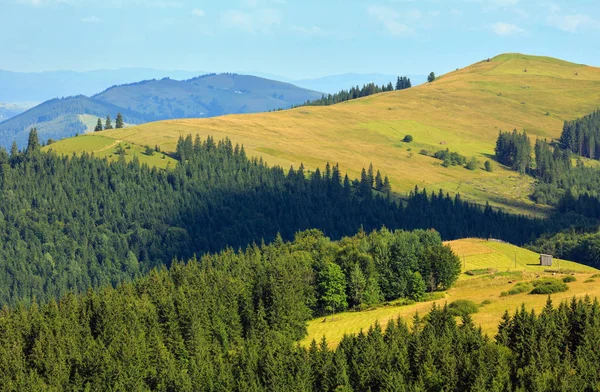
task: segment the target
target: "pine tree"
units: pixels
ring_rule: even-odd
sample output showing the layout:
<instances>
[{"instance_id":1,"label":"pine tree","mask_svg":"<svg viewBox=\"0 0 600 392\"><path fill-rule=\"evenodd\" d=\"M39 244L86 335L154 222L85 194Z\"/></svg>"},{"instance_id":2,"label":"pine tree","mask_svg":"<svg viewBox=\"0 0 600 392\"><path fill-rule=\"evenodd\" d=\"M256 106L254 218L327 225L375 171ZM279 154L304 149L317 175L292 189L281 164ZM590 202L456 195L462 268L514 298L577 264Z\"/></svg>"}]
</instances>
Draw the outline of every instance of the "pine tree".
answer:
<instances>
[{"instance_id":1,"label":"pine tree","mask_svg":"<svg viewBox=\"0 0 600 392\"><path fill-rule=\"evenodd\" d=\"M375 179L375 189L378 191L382 191L383 189L383 180L381 174L379 170L377 170L377 173Z\"/></svg>"},{"instance_id":2,"label":"pine tree","mask_svg":"<svg viewBox=\"0 0 600 392\"><path fill-rule=\"evenodd\" d=\"M122 114L119 112L117 115L115 123L115 128L117 129L124 128L124 122Z\"/></svg>"},{"instance_id":3,"label":"pine tree","mask_svg":"<svg viewBox=\"0 0 600 392\"><path fill-rule=\"evenodd\" d=\"M372 163L370 163L367 174L369 183L371 188L373 188L375 179L374 170Z\"/></svg>"},{"instance_id":4,"label":"pine tree","mask_svg":"<svg viewBox=\"0 0 600 392\"><path fill-rule=\"evenodd\" d=\"M113 129L113 128L110 115L107 115L104 129L106 130Z\"/></svg>"},{"instance_id":5,"label":"pine tree","mask_svg":"<svg viewBox=\"0 0 600 392\"><path fill-rule=\"evenodd\" d=\"M388 198L391 196L391 185L387 176L386 175L383 182L382 191Z\"/></svg>"},{"instance_id":6,"label":"pine tree","mask_svg":"<svg viewBox=\"0 0 600 392\"><path fill-rule=\"evenodd\" d=\"M431 72L428 76L427 80L430 84L431 83L436 80L436 77L434 72Z\"/></svg>"},{"instance_id":7,"label":"pine tree","mask_svg":"<svg viewBox=\"0 0 600 392\"><path fill-rule=\"evenodd\" d=\"M38 136L37 129L36 128L32 128L29 134L28 140L28 144L26 152L29 155L39 151L40 149L40 144Z\"/></svg>"},{"instance_id":8,"label":"pine tree","mask_svg":"<svg viewBox=\"0 0 600 392\"><path fill-rule=\"evenodd\" d=\"M13 141L12 146L11 144L10 156L13 157L17 157L20 153L18 146L16 142L17 141Z\"/></svg>"},{"instance_id":9,"label":"pine tree","mask_svg":"<svg viewBox=\"0 0 600 392\"><path fill-rule=\"evenodd\" d=\"M98 118L97 123L94 129L94 132L98 132L103 130L103 126L102 122L100 118Z\"/></svg>"}]
</instances>

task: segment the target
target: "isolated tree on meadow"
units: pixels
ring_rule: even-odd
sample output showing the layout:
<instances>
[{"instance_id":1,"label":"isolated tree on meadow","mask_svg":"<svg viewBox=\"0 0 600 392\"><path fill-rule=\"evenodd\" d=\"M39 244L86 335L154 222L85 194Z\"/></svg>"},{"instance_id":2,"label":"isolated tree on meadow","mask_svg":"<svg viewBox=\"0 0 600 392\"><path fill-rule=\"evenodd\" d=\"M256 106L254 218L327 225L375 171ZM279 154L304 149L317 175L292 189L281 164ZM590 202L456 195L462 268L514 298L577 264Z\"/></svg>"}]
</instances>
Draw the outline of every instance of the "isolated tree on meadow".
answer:
<instances>
[{"instance_id":1,"label":"isolated tree on meadow","mask_svg":"<svg viewBox=\"0 0 600 392\"><path fill-rule=\"evenodd\" d=\"M115 127L115 128L120 129L120 128L124 128L124 124L123 117L121 114L122 113L118 113L116 118Z\"/></svg>"},{"instance_id":2,"label":"isolated tree on meadow","mask_svg":"<svg viewBox=\"0 0 600 392\"><path fill-rule=\"evenodd\" d=\"M102 122L100 118L99 117L96 125L96 126L94 130L94 132L98 132L103 130L103 126Z\"/></svg>"},{"instance_id":3,"label":"isolated tree on meadow","mask_svg":"<svg viewBox=\"0 0 600 392\"><path fill-rule=\"evenodd\" d=\"M113 129L113 128L110 115L107 115L105 125L105 130Z\"/></svg>"},{"instance_id":4,"label":"isolated tree on meadow","mask_svg":"<svg viewBox=\"0 0 600 392\"><path fill-rule=\"evenodd\" d=\"M436 80L436 77L434 72L431 72L428 76L427 81L430 83Z\"/></svg>"}]
</instances>

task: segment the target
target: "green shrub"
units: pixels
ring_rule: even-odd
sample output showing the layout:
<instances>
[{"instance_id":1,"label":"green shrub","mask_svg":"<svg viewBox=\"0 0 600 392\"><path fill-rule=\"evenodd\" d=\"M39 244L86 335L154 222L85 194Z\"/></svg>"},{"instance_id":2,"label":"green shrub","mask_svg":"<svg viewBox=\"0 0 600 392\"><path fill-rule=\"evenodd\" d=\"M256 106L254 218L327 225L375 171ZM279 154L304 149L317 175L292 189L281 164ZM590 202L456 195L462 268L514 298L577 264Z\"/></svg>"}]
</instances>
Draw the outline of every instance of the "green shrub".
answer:
<instances>
[{"instance_id":1,"label":"green shrub","mask_svg":"<svg viewBox=\"0 0 600 392\"><path fill-rule=\"evenodd\" d=\"M456 300L448 305L448 309L453 316L461 317L466 315L476 313L479 307L475 302L468 300Z\"/></svg>"},{"instance_id":2,"label":"green shrub","mask_svg":"<svg viewBox=\"0 0 600 392\"><path fill-rule=\"evenodd\" d=\"M600 278L600 274L595 274L589 277L592 279L595 278Z\"/></svg>"},{"instance_id":3,"label":"green shrub","mask_svg":"<svg viewBox=\"0 0 600 392\"><path fill-rule=\"evenodd\" d=\"M471 276L477 276L495 273L496 271L495 269L489 268L486 268L482 269L475 269L466 271L465 274Z\"/></svg>"},{"instance_id":4,"label":"green shrub","mask_svg":"<svg viewBox=\"0 0 600 392\"><path fill-rule=\"evenodd\" d=\"M592 279L590 278L586 280L585 279L584 283L591 283L595 282L595 279Z\"/></svg>"},{"instance_id":5,"label":"green shrub","mask_svg":"<svg viewBox=\"0 0 600 392\"><path fill-rule=\"evenodd\" d=\"M433 156L438 159L445 161L443 162L449 161L450 164L454 166L459 165L459 166L466 165L467 161L466 157L456 152L452 152L447 149L443 150L436 151Z\"/></svg>"},{"instance_id":6,"label":"green shrub","mask_svg":"<svg viewBox=\"0 0 600 392\"><path fill-rule=\"evenodd\" d=\"M529 283L525 282L521 282L516 284L513 288L506 292L502 292L501 295L502 297L512 295L516 295L521 293L530 292L533 288L533 286Z\"/></svg>"},{"instance_id":7,"label":"green shrub","mask_svg":"<svg viewBox=\"0 0 600 392\"><path fill-rule=\"evenodd\" d=\"M574 276L570 275L563 277L562 281L565 283L575 282L576 280L576 278Z\"/></svg>"},{"instance_id":8,"label":"green shrub","mask_svg":"<svg viewBox=\"0 0 600 392\"><path fill-rule=\"evenodd\" d=\"M491 304L493 302L489 299L485 299L487 300L482 301L480 305L481 306L483 306Z\"/></svg>"},{"instance_id":9,"label":"green shrub","mask_svg":"<svg viewBox=\"0 0 600 392\"><path fill-rule=\"evenodd\" d=\"M411 135L406 135L403 140L403 142L410 143L413 141L413 136Z\"/></svg>"},{"instance_id":10,"label":"green shrub","mask_svg":"<svg viewBox=\"0 0 600 392\"><path fill-rule=\"evenodd\" d=\"M425 302L439 300L445 298L445 293L443 292L427 292L429 293L425 293L421 301L419 302Z\"/></svg>"},{"instance_id":11,"label":"green shrub","mask_svg":"<svg viewBox=\"0 0 600 392\"><path fill-rule=\"evenodd\" d=\"M485 170L488 172L492 172L493 170L493 168L491 162L488 160L486 160L484 164Z\"/></svg>"},{"instance_id":12,"label":"green shrub","mask_svg":"<svg viewBox=\"0 0 600 392\"><path fill-rule=\"evenodd\" d=\"M568 290L568 286L563 281L551 278L545 278L547 279L542 279L532 282L534 287L530 294L541 294L545 295L554 293L563 292Z\"/></svg>"},{"instance_id":13,"label":"green shrub","mask_svg":"<svg viewBox=\"0 0 600 392\"><path fill-rule=\"evenodd\" d=\"M421 149L419 153L422 155L428 156L429 154L428 150L424 149Z\"/></svg>"},{"instance_id":14,"label":"green shrub","mask_svg":"<svg viewBox=\"0 0 600 392\"><path fill-rule=\"evenodd\" d=\"M469 170L474 171L477 169L478 165L478 163L476 157L472 157L468 163L467 162L466 168Z\"/></svg>"}]
</instances>

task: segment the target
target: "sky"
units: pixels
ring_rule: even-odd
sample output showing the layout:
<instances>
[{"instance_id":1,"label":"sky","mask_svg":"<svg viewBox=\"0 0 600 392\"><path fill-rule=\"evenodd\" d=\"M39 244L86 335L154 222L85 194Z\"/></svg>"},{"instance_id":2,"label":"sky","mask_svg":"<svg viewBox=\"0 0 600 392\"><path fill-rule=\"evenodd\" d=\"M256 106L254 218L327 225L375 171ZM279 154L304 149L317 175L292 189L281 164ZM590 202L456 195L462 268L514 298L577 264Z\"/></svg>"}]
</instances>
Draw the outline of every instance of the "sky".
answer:
<instances>
[{"instance_id":1,"label":"sky","mask_svg":"<svg viewBox=\"0 0 600 392\"><path fill-rule=\"evenodd\" d=\"M427 74L432 71L441 74L501 53L514 52L552 56L579 63L600 66L600 7L597 0L320 0L212 0L0 0L0 69L13 71L84 70L140 67L211 72L242 72L278 75L293 79L311 78L342 73Z\"/></svg>"}]
</instances>

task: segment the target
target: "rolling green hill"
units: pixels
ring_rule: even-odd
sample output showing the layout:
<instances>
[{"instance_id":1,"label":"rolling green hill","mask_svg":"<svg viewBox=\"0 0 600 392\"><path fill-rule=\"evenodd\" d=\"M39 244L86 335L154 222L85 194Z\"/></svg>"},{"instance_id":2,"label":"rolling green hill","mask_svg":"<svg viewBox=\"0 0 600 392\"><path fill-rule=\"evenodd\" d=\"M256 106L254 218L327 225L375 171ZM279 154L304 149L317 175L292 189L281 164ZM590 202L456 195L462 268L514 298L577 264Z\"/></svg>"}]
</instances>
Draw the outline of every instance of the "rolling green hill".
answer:
<instances>
[{"instance_id":1,"label":"rolling green hill","mask_svg":"<svg viewBox=\"0 0 600 392\"><path fill-rule=\"evenodd\" d=\"M164 151L174 151L178 136L188 134L213 135L218 139L227 136L236 142L244 144L249 155L262 156L268 163L296 167L302 162L309 168L322 167L327 161L336 162L353 176L358 176L362 167L372 164L389 176L394 189L405 192L417 185L434 190L441 189L453 193L459 192L470 200L504 207L509 210L540 215L546 211L530 202L533 180L494 164L494 171L490 173L483 170L470 171L460 167L443 168L439 160L419 153L427 151L429 155L438 150L447 148L478 160L481 168L485 160L492 158L496 138L500 130L525 129L531 137L556 138L560 136L564 120L574 119L597 109L600 101L600 69L550 58L515 54L504 54L444 75L433 82L406 90L384 93L327 107L305 107L278 112L247 115L232 115L206 119L187 119L156 122L132 128L103 132L102 136L138 144L160 145ZM71 142L67 140L52 147L59 152L64 145L68 149ZM411 144L402 142L407 133L415 138Z\"/></svg>"},{"instance_id":2,"label":"rolling green hill","mask_svg":"<svg viewBox=\"0 0 600 392\"><path fill-rule=\"evenodd\" d=\"M92 97L78 96L47 101L22 114L12 118L0 124L0 144L8 148L14 139L20 146L24 145L30 128L37 127L42 140L51 139L60 139L85 132L89 126L81 119L81 115L90 115L103 118L110 114L113 120L118 112L122 113L127 123L136 124L166 119L193 117L203 118L232 113L251 113L285 108L321 97L321 93L300 88L293 85L252 76L229 74L211 74L183 81L168 79L152 80L112 87L103 92Z\"/></svg>"}]
</instances>

